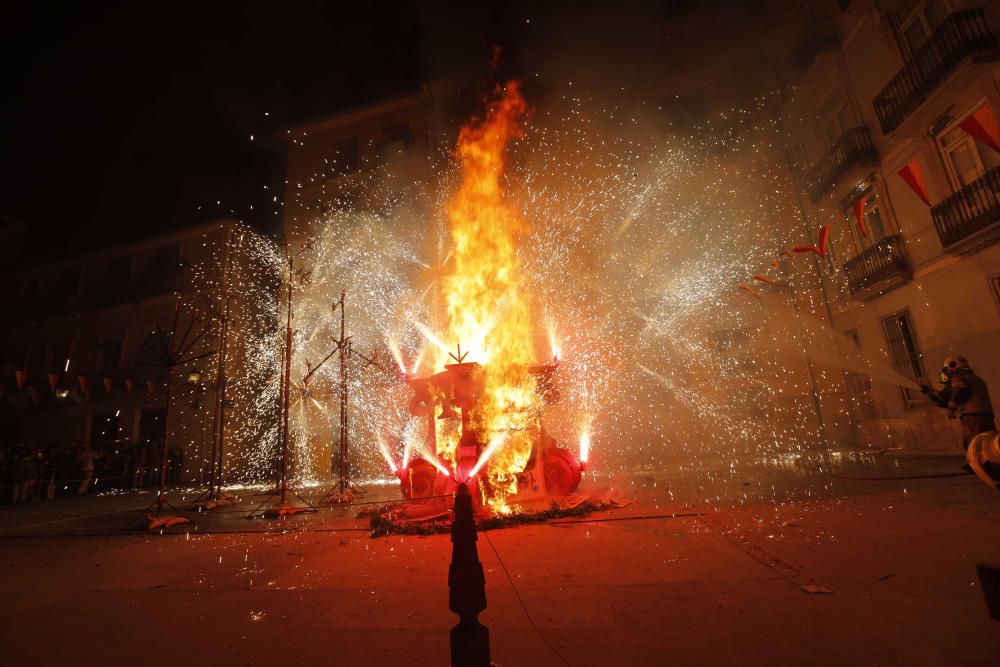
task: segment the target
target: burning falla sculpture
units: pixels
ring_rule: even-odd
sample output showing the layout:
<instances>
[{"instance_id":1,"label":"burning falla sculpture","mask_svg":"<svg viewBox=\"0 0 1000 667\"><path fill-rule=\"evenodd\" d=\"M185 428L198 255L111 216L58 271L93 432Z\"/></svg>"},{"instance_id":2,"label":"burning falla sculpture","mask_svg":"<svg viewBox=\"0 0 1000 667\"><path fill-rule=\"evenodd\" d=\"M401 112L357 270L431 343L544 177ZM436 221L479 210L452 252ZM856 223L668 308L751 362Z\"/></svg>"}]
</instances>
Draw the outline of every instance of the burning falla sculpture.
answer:
<instances>
[{"instance_id":1,"label":"burning falla sculpture","mask_svg":"<svg viewBox=\"0 0 1000 667\"><path fill-rule=\"evenodd\" d=\"M475 504L503 514L510 511L506 498L519 500L571 493L580 482L581 464L546 433L542 420L543 407L558 398L554 379L556 364L538 366L533 337L535 327L518 251L519 240L530 232L521 212L504 197L505 150L509 142L522 135L520 120L528 109L515 81L497 88L483 118L475 118L461 128L454 154L463 177L446 209L451 239L451 271L439 280L444 316L439 323L442 336L425 335L433 343L431 369L445 369L430 376L406 379L414 394L409 406L411 414L427 420L422 457L406 462L399 473L405 496L413 498L453 494L458 484L466 483ZM459 345L457 355L448 351L443 341L453 345L468 344L474 355L468 362Z\"/></svg>"},{"instance_id":2,"label":"burning falla sculpture","mask_svg":"<svg viewBox=\"0 0 1000 667\"><path fill-rule=\"evenodd\" d=\"M452 494L459 483L467 483L475 505L503 513L510 511L507 501L525 501L572 493L580 483L584 466L567 449L560 447L544 428L543 406L558 401L559 393L554 380L559 363L509 370L521 375L521 384L531 389L530 401L505 405L505 420L489 415L490 374L480 364L457 361L435 375L406 380L414 392L409 404L411 415L428 420L423 456L415 458L398 473L404 495L409 499ZM521 452L521 457L497 455L506 447ZM492 428L502 424L507 428L497 431Z\"/></svg>"}]
</instances>

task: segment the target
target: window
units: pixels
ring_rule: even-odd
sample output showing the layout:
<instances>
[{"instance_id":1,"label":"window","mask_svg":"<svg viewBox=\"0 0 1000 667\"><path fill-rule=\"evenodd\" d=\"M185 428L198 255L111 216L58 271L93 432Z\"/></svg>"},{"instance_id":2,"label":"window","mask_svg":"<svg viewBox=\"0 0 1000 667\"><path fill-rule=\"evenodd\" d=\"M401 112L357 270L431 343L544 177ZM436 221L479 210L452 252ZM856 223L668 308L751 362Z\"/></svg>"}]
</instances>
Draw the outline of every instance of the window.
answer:
<instances>
[{"instance_id":1,"label":"window","mask_svg":"<svg viewBox=\"0 0 1000 667\"><path fill-rule=\"evenodd\" d=\"M96 367L97 374L102 377L114 377L120 369L121 365L122 349L122 340L120 335L116 333L110 333L101 336L98 346L97 352Z\"/></svg>"},{"instance_id":2,"label":"window","mask_svg":"<svg viewBox=\"0 0 1000 667\"><path fill-rule=\"evenodd\" d=\"M154 296L167 293L178 288L178 281L181 265L181 247L178 242L156 248L143 274L137 282L139 293L143 296Z\"/></svg>"},{"instance_id":3,"label":"window","mask_svg":"<svg viewBox=\"0 0 1000 667\"><path fill-rule=\"evenodd\" d=\"M57 335L49 342L47 346L45 362L45 369L47 373L60 373L68 370L68 366L67 362L71 355L73 343L71 335Z\"/></svg>"},{"instance_id":4,"label":"window","mask_svg":"<svg viewBox=\"0 0 1000 667\"><path fill-rule=\"evenodd\" d=\"M111 259L101 268L98 278L90 287L88 292L91 305L98 308L116 305L122 302L131 283L130 279L132 263L132 255L122 255Z\"/></svg>"},{"instance_id":5,"label":"window","mask_svg":"<svg viewBox=\"0 0 1000 667\"><path fill-rule=\"evenodd\" d=\"M986 173L980 149L975 140L959 127L955 127L939 137L938 141L946 160L945 160L953 188L957 190L970 184Z\"/></svg>"},{"instance_id":6,"label":"window","mask_svg":"<svg viewBox=\"0 0 1000 667\"><path fill-rule=\"evenodd\" d=\"M996 274L989 277L989 283L998 308L1000 308L1000 274Z\"/></svg>"},{"instance_id":7,"label":"window","mask_svg":"<svg viewBox=\"0 0 1000 667\"><path fill-rule=\"evenodd\" d=\"M917 18L913 18L903 30L902 34L904 43L905 43L910 56L912 57L927 40L927 31L923 22Z\"/></svg>"},{"instance_id":8,"label":"window","mask_svg":"<svg viewBox=\"0 0 1000 667\"><path fill-rule=\"evenodd\" d=\"M338 143L327 160L329 172L332 176L340 176L354 173L360 170L360 152L358 139L356 137Z\"/></svg>"},{"instance_id":9,"label":"window","mask_svg":"<svg viewBox=\"0 0 1000 667\"><path fill-rule=\"evenodd\" d=\"M888 235L888 230L883 217L878 196L870 193L863 196L865 200L863 215L867 238L862 235L857 223L853 206L847 209L846 214L854 243L859 253L873 245Z\"/></svg>"},{"instance_id":10,"label":"window","mask_svg":"<svg viewBox=\"0 0 1000 667\"><path fill-rule=\"evenodd\" d=\"M403 148L408 148L411 143L411 136L409 127L406 123L402 123L388 127L382 129L382 143L385 145L398 145Z\"/></svg>"},{"instance_id":11,"label":"window","mask_svg":"<svg viewBox=\"0 0 1000 667\"><path fill-rule=\"evenodd\" d=\"M62 271L54 283L49 296L50 306L55 310L71 308L76 302L78 297L81 274L81 270L79 266L73 266Z\"/></svg>"},{"instance_id":12,"label":"window","mask_svg":"<svg viewBox=\"0 0 1000 667\"><path fill-rule=\"evenodd\" d=\"M827 246L827 256L830 262L835 266L839 266L841 262L838 249L839 243L832 235L839 235L840 229L837 224L835 216L831 214L825 223L830 225L829 232L831 236ZM846 253L843 259L847 260Z\"/></svg>"},{"instance_id":13,"label":"window","mask_svg":"<svg viewBox=\"0 0 1000 667\"><path fill-rule=\"evenodd\" d=\"M827 141L830 146L836 143L851 126L848 108L842 93L834 93L825 102L822 107L820 116L822 129Z\"/></svg>"},{"instance_id":14,"label":"window","mask_svg":"<svg viewBox=\"0 0 1000 667\"><path fill-rule=\"evenodd\" d=\"M930 0L926 2L920 3L918 7L903 18L900 27L899 33L908 56L912 58L927 41L934 32L952 12L944 0Z\"/></svg>"},{"instance_id":15,"label":"window","mask_svg":"<svg viewBox=\"0 0 1000 667\"><path fill-rule=\"evenodd\" d=\"M985 150L976 140L957 125L954 126L938 135L937 142L945 162L952 188L956 191L967 186L981 177L988 171L1000 165L1000 158L994 150ZM956 117L962 122L983 107L978 106L966 114Z\"/></svg>"},{"instance_id":16,"label":"window","mask_svg":"<svg viewBox=\"0 0 1000 667\"><path fill-rule=\"evenodd\" d=\"M924 378L922 355L919 349L911 315L908 310L904 310L882 319L882 326L888 348L896 371L915 382ZM907 409L911 409L922 403L920 392L907 388L901 388L904 405Z\"/></svg>"},{"instance_id":17,"label":"window","mask_svg":"<svg viewBox=\"0 0 1000 667\"><path fill-rule=\"evenodd\" d=\"M879 197L873 196L866 202L864 214L866 227L870 242L874 243L887 235L878 198Z\"/></svg>"},{"instance_id":18,"label":"window","mask_svg":"<svg viewBox=\"0 0 1000 667\"><path fill-rule=\"evenodd\" d=\"M411 144L411 138L409 126L404 123L383 128L381 131L381 136L378 147L378 156L381 163L385 163L390 158L404 154Z\"/></svg>"}]
</instances>

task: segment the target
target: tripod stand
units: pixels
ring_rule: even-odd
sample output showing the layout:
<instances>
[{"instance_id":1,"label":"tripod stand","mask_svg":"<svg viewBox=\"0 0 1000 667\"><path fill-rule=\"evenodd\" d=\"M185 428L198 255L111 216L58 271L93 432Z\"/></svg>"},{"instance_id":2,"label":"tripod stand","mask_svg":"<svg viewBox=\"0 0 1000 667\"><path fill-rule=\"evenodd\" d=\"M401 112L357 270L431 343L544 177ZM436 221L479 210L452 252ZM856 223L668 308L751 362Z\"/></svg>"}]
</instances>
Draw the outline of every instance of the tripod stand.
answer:
<instances>
[{"instance_id":1,"label":"tripod stand","mask_svg":"<svg viewBox=\"0 0 1000 667\"><path fill-rule=\"evenodd\" d=\"M309 282L310 272L295 268L295 259L304 252L313 248L316 240L309 238L297 253L293 255L286 240L284 246L287 270L287 292L286 325L282 379L281 410L282 430L280 467L275 489L256 509L249 514L248 518L282 519L292 515L317 512L317 508L296 493L292 493L302 504L289 503L288 471L289 438L290 377L292 365L293 341L295 332L292 328L293 310L293 284L297 278L301 285ZM279 501L262 512L263 507L275 498Z\"/></svg>"},{"instance_id":2,"label":"tripod stand","mask_svg":"<svg viewBox=\"0 0 1000 667\"><path fill-rule=\"evenodd\" d=\"M365 362L360 371L372 366L385 371L374 354L371 358L353 350L352 338L346 335L346 291L342 290L339 301L332 305L334 313L339 308L341 317L340 324L340 338L335 341L336 347L320 363L317 368L339 351L339 391L340 405L339 444L338 460L339 464L339 478L337 484L329 489L323 496L323 501L332 504L350 504L358 495L362 495L366 492L351 481L349 471L349 429L347 364L352 355L356 355Z\"/></svg>"},{"instance_id":3,"label":"tripod stand","mask_svg":"<svg viewBox=\"0 0 1000 667\"><path fill-rule=\"evenodd\" d=\"M181 307L179 298L175 301L172 327L169 332L165 332L157 319L153 333L159 342L159 346L152 345L148 337L144 342L146 349L153 357L153 361L136 365L164 368L166 375L166 384L164 410L164 435L160 460L159 484L157 498L134 520L127 523L125 528L133 528L139 525L145 526L148 531L185 523L191 523L192 519L167 501L165 490L167 476L169 421L172 393L172 376L177 368L197 360L216 354L215 350L197 354L197 345L208 332L208 327L203 327L192 339L191 334L195 325L201 322L200 318L193 316L181 338L177 337ZM174 511L170 513L165 511L166 506ZM155 506L155 513L149 512Z\"/></svg>"}]
</instances>

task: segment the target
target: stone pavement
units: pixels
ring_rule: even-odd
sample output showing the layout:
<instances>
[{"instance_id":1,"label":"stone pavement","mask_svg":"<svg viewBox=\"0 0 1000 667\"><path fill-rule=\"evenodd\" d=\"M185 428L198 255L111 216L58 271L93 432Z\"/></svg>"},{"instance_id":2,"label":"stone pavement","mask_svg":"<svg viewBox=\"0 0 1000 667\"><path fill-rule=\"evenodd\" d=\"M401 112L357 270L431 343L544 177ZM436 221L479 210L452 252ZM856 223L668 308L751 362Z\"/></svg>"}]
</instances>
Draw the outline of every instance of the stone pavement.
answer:
<instances>
[{"instance_id":1,"label":"stone pavement","mask_svg":"<svg viewBox=\"0 0 1000 667\"><path fill-rule=\"evenodd\" d=\"M488 607L481 620L490 628L494 660L502 666L610 665L1000 665L1000 622L989 620L974 569L976 561L1000 562L1000 497L971 477L932 477L956 470L957 459L901 460L861 458L825 462L824 470L773 465L731 473L681 475L652 472L588 481L591 488L614 487L634 504L608 513L480 533L479 551L486 572ZM364 522L342 508L279 523L246 520L252 501L226 515L198 517L196 529L149 535L120 531L126 509L146 506L152 496L125 495L0 506L0 633L5 664L148 665L192 663L230 665L447 665L447 632L457 619L447 611L448 536L369 538ZM853 479L925 476L930 479Z\"/></svg>"}]
</instances>

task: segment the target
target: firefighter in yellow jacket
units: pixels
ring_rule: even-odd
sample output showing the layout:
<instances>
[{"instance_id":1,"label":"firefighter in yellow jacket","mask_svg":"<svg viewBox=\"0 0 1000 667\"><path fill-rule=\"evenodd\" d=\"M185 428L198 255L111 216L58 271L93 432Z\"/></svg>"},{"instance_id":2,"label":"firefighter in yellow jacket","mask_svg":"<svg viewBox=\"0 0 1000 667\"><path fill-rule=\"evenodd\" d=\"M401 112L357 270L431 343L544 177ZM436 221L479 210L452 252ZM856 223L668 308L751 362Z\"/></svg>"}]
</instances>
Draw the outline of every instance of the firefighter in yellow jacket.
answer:
<instances>
[{"instance_id":1,"label":"firefighter in yellow jacket","mask_svg":"<svg viewBox=\"0 0 1000 667\"><path fill-rule=\"evenodd\" d=\"M963 428L963 447L968 448L970 441L978 434L996 430L994 411L985 381L973 372L965 356L949 356L944 361L940 378L943 387L937 393L924 384L921 389L937 405L947 409L949 418L960 418Z\"/></svg>"}]
</instances>

